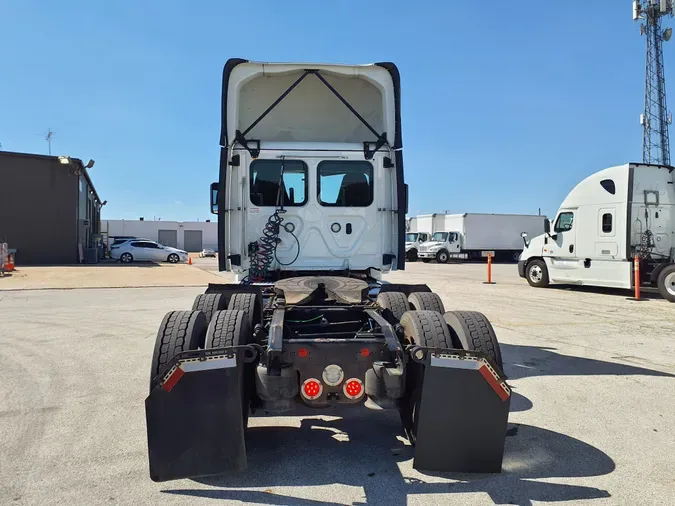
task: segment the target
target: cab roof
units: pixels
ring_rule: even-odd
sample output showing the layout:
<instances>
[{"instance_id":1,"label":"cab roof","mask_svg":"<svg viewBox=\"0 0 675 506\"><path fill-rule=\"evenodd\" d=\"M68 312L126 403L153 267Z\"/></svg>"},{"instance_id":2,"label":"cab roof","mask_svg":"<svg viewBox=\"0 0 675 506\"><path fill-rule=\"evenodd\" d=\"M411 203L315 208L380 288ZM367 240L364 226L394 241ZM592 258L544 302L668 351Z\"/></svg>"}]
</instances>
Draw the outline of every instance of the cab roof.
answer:
<instances>
[{"instance_id":1,"label":"cab roof","mask_svg":"<svg viewBox=\"0 0 675 506\"><path fill-rule=\"evenodd\" d=\"M229 59L223 72L221 146L229 147L238 142L244 146L244 142L305 143L376 143L381 140L392 148L402 148L400 120L400 80L397 66L388 62L360 65L305 63L279 63L253 62L242 59Z\"/></svg>"}]
</instances>

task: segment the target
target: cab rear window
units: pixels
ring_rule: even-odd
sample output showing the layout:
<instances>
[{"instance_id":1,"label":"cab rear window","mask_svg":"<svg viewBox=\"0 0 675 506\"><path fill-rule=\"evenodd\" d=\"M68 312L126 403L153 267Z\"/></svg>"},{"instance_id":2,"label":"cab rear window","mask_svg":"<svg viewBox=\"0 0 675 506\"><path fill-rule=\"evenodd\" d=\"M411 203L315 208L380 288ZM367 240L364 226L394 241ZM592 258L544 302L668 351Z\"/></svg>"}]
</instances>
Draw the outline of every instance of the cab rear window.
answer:
<instances>
[{"instance_id":1,"label":"cab rear window","mask_svg":"<svg viewBox=\"0 0 675 506\"><path fill-rule=\"evenodd\" d=\"M321 161L318 166L318 193L319 203L324 206L349 207L367 207L373 203L373 167L371 163L364 161L331 161Z\"/></svg>"},{"instance_id":2,"label":"cab rear window","mask_svg":"<svg viewBox=\"0 0 675 506\"><path fill-rule=\"evenodd\" d=\"M301 160L254 160L250 166L250 175L249 179L251 204L258 206L275 206L283 204L285 206L303 206L307 201L307 165ZM283 183L281 186L282 178L282 167L283 169Z\"/></svg>"}]
</instances>

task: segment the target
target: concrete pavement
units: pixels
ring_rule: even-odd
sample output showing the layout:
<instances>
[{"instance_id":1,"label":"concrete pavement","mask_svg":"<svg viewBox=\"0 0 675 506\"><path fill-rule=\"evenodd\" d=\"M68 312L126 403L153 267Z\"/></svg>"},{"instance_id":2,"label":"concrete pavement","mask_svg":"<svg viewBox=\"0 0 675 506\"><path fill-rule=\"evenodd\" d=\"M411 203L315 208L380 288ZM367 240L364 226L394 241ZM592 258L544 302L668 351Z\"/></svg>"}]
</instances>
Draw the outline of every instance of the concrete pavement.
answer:
<instances>
[{"instance_id":1,"label":"concrete pavement","mask_svg":"<svg viewBox=\"0 0 675 506\"><path fill-rule=\"evenodd\" d=\"M412 264L406 272L387 276L392 281L427 283L441 295L447 309L482 310L492 320L502 345L506 372L514 391L503 473L496 475L423 474L412 469L412 451L402 438L397 414L352 410L301 417L251 418L248 442L249 471L212 479L187 480L158 484L149 480L143 401L147 393L149 363L157 327L166 310L189 308L201 287L0 292L0 504L259 504L306 505L345 504L535 504L555 502L609 504L675 504L675 326L675 305L656 298L643 303L627 302L625 292L532 288L516 276L514 265L494 265L495 285L482 285L485 265ZM200 266L210 271L210 259Z\"/></svg>"}]
</instances>

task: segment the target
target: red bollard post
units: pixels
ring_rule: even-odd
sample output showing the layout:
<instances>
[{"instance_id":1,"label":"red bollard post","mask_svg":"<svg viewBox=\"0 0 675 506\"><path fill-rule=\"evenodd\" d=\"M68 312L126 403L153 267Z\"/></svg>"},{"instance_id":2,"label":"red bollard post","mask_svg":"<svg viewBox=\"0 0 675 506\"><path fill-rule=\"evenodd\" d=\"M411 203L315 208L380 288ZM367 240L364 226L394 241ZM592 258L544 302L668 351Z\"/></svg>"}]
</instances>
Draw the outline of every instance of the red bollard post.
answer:
<instances>
[{"instance_id":1,"label":"red bollard post","mask_svg":"<svg viewBox=\"0 0 675 506\"><path fill-rule=\"evenodd\" d=\"M495 284L492 280L492 254L488 252L487 259L487 282L482 283L484 284Z\"/></svg>"}]
</instances>

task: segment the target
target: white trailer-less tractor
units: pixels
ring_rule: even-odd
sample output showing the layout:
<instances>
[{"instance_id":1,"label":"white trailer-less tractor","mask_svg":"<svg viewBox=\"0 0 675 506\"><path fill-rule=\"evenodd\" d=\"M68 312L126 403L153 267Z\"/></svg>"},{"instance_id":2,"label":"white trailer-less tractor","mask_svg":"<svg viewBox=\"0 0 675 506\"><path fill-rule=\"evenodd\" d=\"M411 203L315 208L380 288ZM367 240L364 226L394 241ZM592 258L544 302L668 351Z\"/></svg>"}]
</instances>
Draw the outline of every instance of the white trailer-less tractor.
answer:
<instances>
[{"instance_id":1,"label":"white trailer-less tractor","mask_svg":"<svg viewBox=\"0 0 675 506\"><path fill-rule=\"evenodd\" d=\"M220 269L236 273L237 284L213 284L195 300L192 310L168 312L160 326L151 365L150 394L146 400L150 477L155 481L212 475L246 467L246 429L249 416L288 412L300 405L326 410L341 404L399 411L406 436L415 447L414 468L431 471L500 472L511 394L503 376L500 349L491 324L480 312L445 311L441 299L425 285L397 285L380 282L382 272L404 268L406 187L403 178L399 74L393 63L353 66L304 64L271 64L232 59L224 66L220 178L212 187L212 207L218 216Z\"/></svg>"},{"instance_id":2,"label":"white trailer-less tractor","mask_svg":"<svg viewBox=\"0 0 675 506\"><path fill-rule=\"evenodd\" d=\"M545 233L527 240L518 266L520 276L526 278L532 287L545 287L552 283L631 289L635 288L635 257L639 265L639 285L657 288L663 297L675 303L675 167L668 166L631 163L602 170L584 179L570 192L561 205L554 222L553 232L547 221Z\"/></svg>"}]
</instances>

